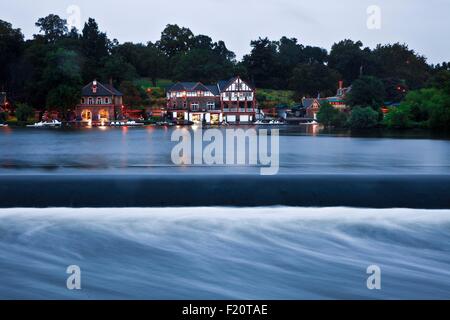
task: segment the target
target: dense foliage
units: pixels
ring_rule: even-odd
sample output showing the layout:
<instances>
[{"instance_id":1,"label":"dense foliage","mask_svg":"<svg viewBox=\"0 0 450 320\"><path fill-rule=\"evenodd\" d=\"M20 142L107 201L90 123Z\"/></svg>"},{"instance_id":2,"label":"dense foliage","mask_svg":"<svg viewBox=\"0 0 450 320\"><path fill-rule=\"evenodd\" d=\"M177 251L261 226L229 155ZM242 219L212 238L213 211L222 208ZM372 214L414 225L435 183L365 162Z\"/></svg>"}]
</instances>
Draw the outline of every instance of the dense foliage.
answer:
<instances>
[{"instance_id":1,"label":"dense foliage","mask_svg":"<svg viewBox=\"0 0 450 320\"><path fill-rule=\"evenodd\" d=\"M200 81L209 83L238 74L249 80L258 88L292 91L292 96L286 99L299 102L302 97L330 96L336 92L339 80L344 80L345 85L354 84L348 99L349 106L356 107L370 107L377 112L384 102L400 102L408 95L401 107L386 120L386 124L393 127L403 127L420 123L435 127L448 127L448 98L450 87L449 65L445 63L436 66L428 64L425 58L403 44L378 45L375 49L364 47L361 41L344 40L334 44L329 52L323 48L302 44L297 39L284 37L276 42L264 37L250 42L251 51L239 61L233 52L228 49L223 41L215 41L206 35L195 35L190 29L176 25L167 25L158 41L145 43L119 43L116 39L111 40L100 28L95 20L90 18L81 30L68 30L66 20L52 14L37 20L36 25L40 32L26 41L21 31L7 22L0 20L0 84L13 104L24 103L38 110L56 110L63 113L78 101L81 86L95 79L105 82L111 81L127 95L126 101L132 108L164 100L159 89L161 79L168 79L165 84L175 81ZM419 91L424 88L434 88L439 91ZM270 101L267 95L263 98Z\"/></svg>"}]
</instances>

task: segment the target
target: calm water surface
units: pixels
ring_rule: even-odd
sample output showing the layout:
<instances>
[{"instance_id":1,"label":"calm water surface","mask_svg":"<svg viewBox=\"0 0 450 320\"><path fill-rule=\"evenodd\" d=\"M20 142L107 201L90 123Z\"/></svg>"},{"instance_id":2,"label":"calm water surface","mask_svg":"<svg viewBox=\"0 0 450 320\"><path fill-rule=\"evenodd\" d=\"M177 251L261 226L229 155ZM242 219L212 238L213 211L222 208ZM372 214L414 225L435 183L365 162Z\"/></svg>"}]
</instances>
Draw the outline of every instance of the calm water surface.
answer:
<instances>
[{"instance_id":1,"label":"calm water surface","mask_svg":"<svg viewBox=\"0 0 450 320\"><path fill-rule=\"evenodd\" d=\"M78 173L86 170L107 173L167 174L194 173L204 174L243 173L248 174L259 173L259 169L250 167L198 166L177 168L171 162L171 150L177 143L171 141L171 135L176 128L148 128L109 128L102 130L98 128L75 130L20 129L0 128L0 173L13 174L46 172L65 173ZM325 174L354 173L377 174L377 173L450 174L450 140L441 138L437 139L414 133L381 136L363 137L349 136L345 133L341 134L318 134L299 126L282 128L280 134L280 174L296 174L321 173ZM189 128L185 128L186 132L194 132Z\"/></svg>"}]
</instances>

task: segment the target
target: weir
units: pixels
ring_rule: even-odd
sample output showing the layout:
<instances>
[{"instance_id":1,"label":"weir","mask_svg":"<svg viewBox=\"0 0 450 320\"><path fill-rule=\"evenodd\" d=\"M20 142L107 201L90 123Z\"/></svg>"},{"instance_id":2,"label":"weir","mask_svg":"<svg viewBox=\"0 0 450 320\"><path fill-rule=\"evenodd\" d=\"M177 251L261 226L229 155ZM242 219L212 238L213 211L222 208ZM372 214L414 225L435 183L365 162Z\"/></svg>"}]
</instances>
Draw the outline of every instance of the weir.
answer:
<instances>
[{"instance_id":1,"label":"weir","mask_svg":"<svg viewBox=\"0 0 450 320\"><path fill-rule=\"evenodd\" d=\"M269 176L247 175L149 175L145 176L129 175L40 175L0 176L0 208L23 207L153 207L210 206L246 206L250 207L265 206L332 207L338 206L372 208L450 209L450 175L285 175Z\"/></svg>"}]
</instances>

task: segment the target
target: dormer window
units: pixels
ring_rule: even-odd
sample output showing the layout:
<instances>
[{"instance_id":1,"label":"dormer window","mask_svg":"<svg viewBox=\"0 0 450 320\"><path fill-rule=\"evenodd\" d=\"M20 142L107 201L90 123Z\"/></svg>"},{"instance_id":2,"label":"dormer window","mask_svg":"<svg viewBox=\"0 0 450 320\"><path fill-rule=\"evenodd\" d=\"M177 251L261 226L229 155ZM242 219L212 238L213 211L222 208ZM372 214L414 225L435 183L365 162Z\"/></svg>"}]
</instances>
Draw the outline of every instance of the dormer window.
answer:
<instances>
[{"instance_id":1,"label":"dormer window","mask_svg":"<svg viewBox=\"0 0 450 320\"><path fill-rule=\"evenodd\" d=\"M97 81L94 80L93 82L92 91L94 94L97 93Z\"/></svg>"}]
</instances>

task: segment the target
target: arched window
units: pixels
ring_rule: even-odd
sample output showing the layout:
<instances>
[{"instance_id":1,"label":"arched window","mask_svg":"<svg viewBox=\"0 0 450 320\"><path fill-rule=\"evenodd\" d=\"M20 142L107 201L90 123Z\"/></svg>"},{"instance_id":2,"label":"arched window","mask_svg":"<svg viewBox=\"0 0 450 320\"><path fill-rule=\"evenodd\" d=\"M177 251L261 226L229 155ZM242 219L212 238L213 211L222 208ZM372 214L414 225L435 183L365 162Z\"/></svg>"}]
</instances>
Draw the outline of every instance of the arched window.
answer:
<instances>
[{"instance_id":1,"label":"arched window","mask_svg":"<svg viewBox=\"0 0 450 320\"><path fill-rule=\"evenodd\" d=\"M102 99L103 98L99 97L97 99L97 104L102 104Z\"/></svg>"},{"instance_id":2,"label":"arched window","mask_svg":"<svg viewBox=\"0 0 450 320\"><path fill-rule=\"evenodd\" d=\"M110 100L109 97L105 97L104 101L105 103L106 104L110 104Z\"/></svg>"},{"instance_id":3,"label":"arched window","mask_svg":"<svg viewBox=\"0 0 450 320\"><path fill-rule=\"evenodd\" d=\"M89 97L88 100L88 104L90 105L94 104L94 99L91 97Z\"/></svg>"}]
</instances>

